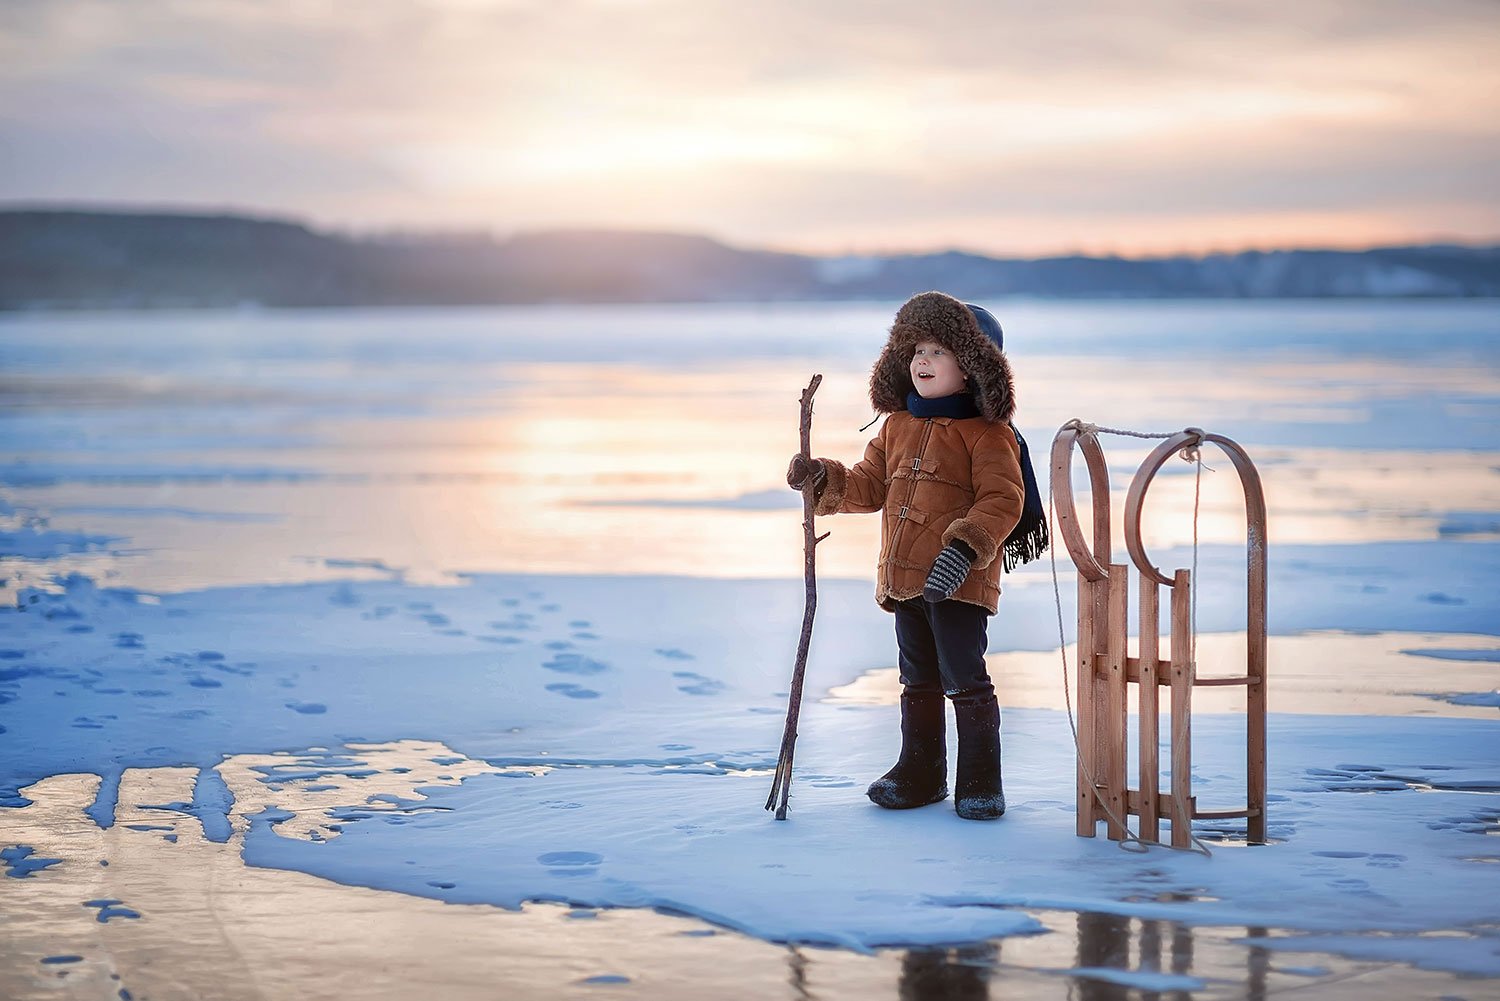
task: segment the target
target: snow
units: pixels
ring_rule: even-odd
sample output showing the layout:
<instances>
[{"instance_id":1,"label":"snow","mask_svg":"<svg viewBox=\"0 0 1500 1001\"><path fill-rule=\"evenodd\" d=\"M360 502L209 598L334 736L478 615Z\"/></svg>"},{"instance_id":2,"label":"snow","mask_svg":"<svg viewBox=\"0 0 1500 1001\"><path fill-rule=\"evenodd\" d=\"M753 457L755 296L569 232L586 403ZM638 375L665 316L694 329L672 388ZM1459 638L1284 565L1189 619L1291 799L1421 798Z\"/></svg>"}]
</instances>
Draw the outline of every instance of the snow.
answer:
<instances>
[{"instance_id":1,"label":"snow","mask_svg":"<svg viewBox=\"0 0 1500 1001\"><path fill-rule=\"evenodd\" d=\"M398 327L432 319L233 316L222 350L276 364L253 370L246 437L196 446L182 436L197 407L240 398L218 390L92 413L64 394L52 411L9 414L11 443L40 428L47 444L0 451L7 589L18 607L0 613L0 886L44 892L89 864L47 840L63 813L86 811L91 826L234 847L248 866L457 905L661 908L765 939L868 950L1046 933L1037 911L1058 909L1277 931L1256 944L1299 953L1364 957L1498 978L1500 723L1493 673L1500 627L1500 546L1489 536L1500 498L1496 432L1481 416L1430 409L1450 379L1470 402L1500 399L1490 328L1467 309L1201 311L1182 305L1137 317L1136 352L1113 356L1141 387L1182 389L1094 417L1109 425L1222 427L1261 457L1271 496L1272 674L1270 846L1244 846L1242 821L1199 823L1212 857L1074 837L1074 751L1058 673L1057 615L1046 560L1012 577L991 628L992 668L1002 684L1008 814L995 824L963 822L946 802L912 812L880 811L862 793L898 748L890 619L871 602L871 522L830 521L788 822L765 812L802 608L796 498L779 487L803 371L827 363L818 450L853 457L868 413L860 393L873 308L780 310L778 334L757 343L762 308L635 312L639 351L673 346L696 324L723 321L719 355L695 341L684 374L571 362L553 339L522 366L517 342L460 313L404 375ZM188 386L228 380L176 320L153 335L116 316L98 357L64 356L91 341L85 318L0 325L0 359L36 380L72 365L133 373L158 365ZM1204 502L1198 621L1204 654L1231 658L1244 618L1242 521L1223 492ZM1243 800L1243 715L1208 701L1194 718L1194 790L1208 809ZM1335 422L1265 407L1266 372L1312 357L1338 375ZM1153 492L1153 556L1165 567L1190 565L1192 476ZM516 312L523 331L578 334L605 357L627 356L602 312ZM1075 402L1045 357L1029 357L1033 454ZM1084 965L1056 972L1145 991L1200 990L1199 975ZM151 922L155 901L94 891L83 916L123 928ZM1056 363L1081 344L1107 359L1111 337L1064 310L1051 318ZM1220 317L1181 376L1169 336L1204 328L1204 315ZM1454 328L1447 348L1413 356L1402 329ZM1270 356L1260 367L1226 365L1224 351L1253 337ZM664 437L665 397L701 418ZM784 330L833 330L816 351ZM1073 586L1063 578L1063 618L1071 641ZM1045 308L1006 325L1019 341ZM85 803L61 806L60 788L87 789ZM56 323L54 346L25 325ZM1372 448L1350 461L1334 444ZM1426 450L1449 429L1454 449Z\"/></svg>"},{"instance_id":2,"label":"snow","mask_svg":"<svg viewBox=\"0 0 1500 1001\"><path fill-rule=\"evenodd\" d=\"M1475 882L1495 879L1487 851L1500 783L1496 721L1276 714L1271 721L1271 847L1235 848L1234 824L1199 831L1219 847L1212 858L1163 851L1131 856L1104 839L1073 838L1071 735L1063 712L1008 708L1004 721L1009 813L993 826L961 821L946 803L911 813L882 812L863 799L864 784L886 767L898 742L893 708L811 701L804 707L789 822L776 824L762 808L782 729L781 677L800 604L773 582L477 576L458 588L416 587L393 581L200 591L148 602L75 579L62 594L31 593L6 630L15 651L0 688L16 712L5 717L23 779L109 765L96 810L111 817L120 768L192 764L201 769L192 802L168 807L199 818L218 840L242 829L246 862L447 901L515 907L534 899L603 907L663 907L766 938L868 950L882 945L943 943L1040 930L1023 908L1067 908L1201 923L1273 926L1352 936L1471 926L1494 919L1493 896L1471 893ZM1201 802L1228 805L1242 799L1242 718L1231 713L1195 716L1195 789ZM844 592L863 598L862 582L830 582L811 691L885 646ZM1460 961L1465 971L1485 962L1482 939ZM66 732L87 734L87 745L53 739Z\"/></svg>"}]
</instances>

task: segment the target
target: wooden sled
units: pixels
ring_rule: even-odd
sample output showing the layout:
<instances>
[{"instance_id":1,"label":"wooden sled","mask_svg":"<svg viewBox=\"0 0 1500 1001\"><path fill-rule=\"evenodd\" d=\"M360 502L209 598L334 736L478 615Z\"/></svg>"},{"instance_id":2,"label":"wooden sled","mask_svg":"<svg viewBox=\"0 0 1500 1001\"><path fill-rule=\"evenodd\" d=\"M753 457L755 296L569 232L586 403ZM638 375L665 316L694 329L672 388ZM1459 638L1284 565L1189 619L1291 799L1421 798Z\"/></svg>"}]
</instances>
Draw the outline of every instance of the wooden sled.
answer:
<instances>
[{"instance_id":1,"label":"wooden sled","mask_svg":"<svg viewBox=\"0 0 1500 1001\"><path fill-rule=\"evenodd\" d=\"M1052 481L1060 533L1078 572L1077 694L1078 714L1077 835L1092 838L1101 820L1113 841L1130 838L1125 817L1140 817L1139 841L1158 843L1162 819L1171 825L1171 846L1184 849L1192 843L1191 821L1246 818L1248 842L1266 842L1266 509L1259 475L1244 449L1226 437L1190 428L1164 439L1143 462L1129 487L1124 510L1125 545L1138 576L1138 639L1136 656L1128 652L1128 566L1111 559L1109 476L1096 427L1074 421L1060 429L1051 447ZM1243 675L1199 678L1193 656L1191 572L1181 568L1168 578L1148 558L1140 537L1142 508L1152 479L1171 456L1210 443L1221 447L1236 468L1245 494L1248 562L1247 657ZM1246 690L1247 728L1246 806L1228 809L1199 809L1191 787L1191 714L1193 689L1212 686L1243 686ZM1076 444L1085 458L1091 487L1093 547L1084 540L1071 483L1072 452ZM1129 685L1138 686L1138 788L1127 786ZM1162 792L1159 756L1160 692L1167 688L1170 714L1168 791ZM1161 587L1167 588L1170 613L1169 656L1162 658L1159 616Z\"/></svg>"}]
</instances>

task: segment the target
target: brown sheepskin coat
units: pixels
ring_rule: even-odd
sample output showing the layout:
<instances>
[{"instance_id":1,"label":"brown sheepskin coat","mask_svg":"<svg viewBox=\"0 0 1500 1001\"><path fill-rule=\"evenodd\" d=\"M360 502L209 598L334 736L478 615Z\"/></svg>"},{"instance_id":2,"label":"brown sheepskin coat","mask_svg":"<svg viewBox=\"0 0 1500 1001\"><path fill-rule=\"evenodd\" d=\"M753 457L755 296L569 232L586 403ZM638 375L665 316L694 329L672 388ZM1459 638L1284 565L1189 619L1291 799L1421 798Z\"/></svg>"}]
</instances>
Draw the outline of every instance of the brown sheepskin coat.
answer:
<instances>
[{"instance_id":1,"label":"brown sheepskin coat","mask_svg":"<svg viewBox=\"0 0 1500 1001\"><path fill-rule=\"evenodd\" d=\"M851 467L826 458L827 481L814 512L818 515L882 511L882 540L877 572L876 600L889 611L896 602L920 595L935 558L948 542L961 539L977 553L976 562L954 598L996 612L1000 590L1000 548L1021 516L1025 498L1017 438L1009 422L1014 409L1012 376L1005 354L984 334L964 303L942 293L928 291L909 300L898 313L887 344L872 371L870 393L874 408L890 415L860 462ZM918 340L934 340L951 350L965 374L981 416L963 419L914 417L907 409L907 394L913 391L909 368Z\"/></svg>"}]
</instances>

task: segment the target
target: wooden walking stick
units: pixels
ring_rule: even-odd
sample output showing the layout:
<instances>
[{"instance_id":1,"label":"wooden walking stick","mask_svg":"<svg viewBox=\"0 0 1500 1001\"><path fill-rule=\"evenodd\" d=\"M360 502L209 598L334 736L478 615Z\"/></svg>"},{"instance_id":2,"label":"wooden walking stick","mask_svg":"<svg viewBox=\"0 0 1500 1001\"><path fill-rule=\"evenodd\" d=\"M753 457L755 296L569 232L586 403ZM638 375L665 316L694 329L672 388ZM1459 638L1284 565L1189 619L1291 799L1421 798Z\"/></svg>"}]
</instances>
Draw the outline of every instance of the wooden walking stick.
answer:
<instances>
[{"instance_id":1,"label":"wooden walking stick","mask_svg":"<svg viewBox=\"0 0 1500 1001\"><path fill-rule=\"evenodd\" d=\"M815 545L828 535L814 537L814 510L816 499L816 484L810 468L802 487L805 588L805 609L791 685L786 723L772 787L764 809L775 810L775 820L786 820L794 752L806 664L817 601L815 573ZM801 396L800 435L801 456L810 464L812 460L810 442L813 396L822 381L822 374L815 374Z\"/></svg>"}]
</instances>

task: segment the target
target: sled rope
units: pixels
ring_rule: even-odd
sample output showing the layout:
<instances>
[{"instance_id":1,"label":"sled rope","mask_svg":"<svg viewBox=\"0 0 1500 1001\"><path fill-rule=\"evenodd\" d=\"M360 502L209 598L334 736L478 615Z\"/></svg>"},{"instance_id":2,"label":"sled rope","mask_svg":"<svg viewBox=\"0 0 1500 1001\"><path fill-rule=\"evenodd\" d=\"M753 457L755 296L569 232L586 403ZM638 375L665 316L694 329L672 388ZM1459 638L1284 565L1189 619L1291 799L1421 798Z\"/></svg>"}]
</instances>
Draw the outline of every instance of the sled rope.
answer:
<instances>
[{"instance_id":1,"label":"sled rope","mask_svg":"<svg viewBox=\"0 0 1500 1001\"><path fill-rule=\"evenodd\" d=\"M1103 811L1125 834L1117 843L1119 849L1136 853L1147 853L1152 846L1213 856L1205 842L1189 831L1191 847L1178 849L1167 843L1143 838L1131 830L1128 824L1113 812L1099 791L1099 786L1085 763L1072 704L1056 552L1056 547L1050 547L1050 561L1056 611L1065 702L1077 760L1095 799ZM1196 664L1196 618L1198 570L1198 523L1200 510L1202 461L1201 440L1181 452L1184 461L1195 463L1195 487L1193 529L1193 556L1189 642L1189 662ZM1062 427L1084 434L1110 434L1141 439L1166 439L1181 432L1154 433L1104 427L1073 418ZM1047 512L1050 531L1055 539L1055 469L1049 477ZM1181 816L1191 815L1175 791L1172 796Z\"/></svg>"}]
</instances>

